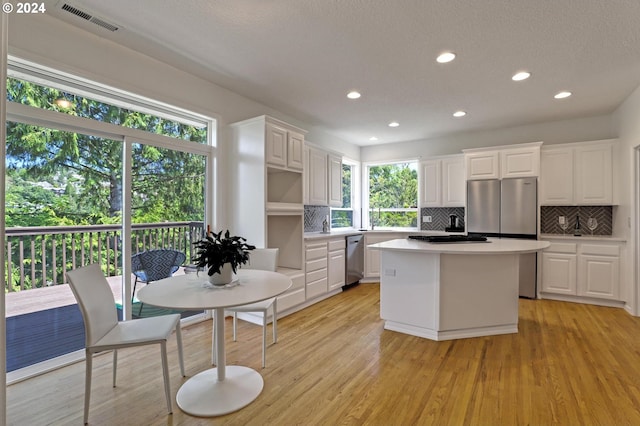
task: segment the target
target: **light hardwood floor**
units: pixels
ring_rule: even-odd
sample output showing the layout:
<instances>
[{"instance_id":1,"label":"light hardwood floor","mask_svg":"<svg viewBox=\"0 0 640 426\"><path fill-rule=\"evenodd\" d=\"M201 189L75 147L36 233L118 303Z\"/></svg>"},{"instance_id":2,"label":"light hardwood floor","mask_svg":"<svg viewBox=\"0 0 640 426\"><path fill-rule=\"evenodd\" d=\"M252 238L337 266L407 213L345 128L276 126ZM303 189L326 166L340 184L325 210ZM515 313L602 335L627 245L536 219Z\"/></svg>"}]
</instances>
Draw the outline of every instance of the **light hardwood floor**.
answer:
<instances>
[{"instance_id":1,"label":"light hardwood floor","mask_svg":"<svg viewBox=\"0 0 640 426\"><path fill-rule=\"evenodd\" d=\"M365 283L279 321L279 342L267 348L267 369L260 369L261 327L239 321L239 342L232 343L228 326L227 364L247 365L260 371L266 383L258 399L240 411L210 420L183 414L175 405L173 415L166 414L158 348L126 349L119 354L118 387L110 387L111 356L100 356L96 358L89 424L118 425L201 425L205 424L254 425L324 425L349 424L394 425L591 425L640 425L640 320L619 309L552 301L520 299L519 334L436 342L384 330L379 315L379 285ZM82 421L84 362L8 387L8 422L12 425L80 425ZM211 321L184 328L185 366L188 377L210 367ZM169 346L173 397L184 379L180 377L174 339Z\"/></svg>"}]
</instances>

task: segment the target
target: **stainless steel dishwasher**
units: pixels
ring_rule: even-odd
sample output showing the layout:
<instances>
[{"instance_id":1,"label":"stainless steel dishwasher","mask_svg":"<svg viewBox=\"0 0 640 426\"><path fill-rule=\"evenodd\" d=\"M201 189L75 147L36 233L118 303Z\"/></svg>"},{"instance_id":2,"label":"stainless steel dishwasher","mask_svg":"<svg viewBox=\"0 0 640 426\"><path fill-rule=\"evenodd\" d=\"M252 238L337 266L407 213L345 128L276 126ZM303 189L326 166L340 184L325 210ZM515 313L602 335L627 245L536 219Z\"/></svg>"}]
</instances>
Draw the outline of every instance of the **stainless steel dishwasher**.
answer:
<instances>
[{"instance_id":1,"label":"stainless steel dishwasher","mask_svg":"<svg viewBox=\"0 0 640 426\"><path fill-rule=\"evenodd\" d=\"M360 279L362 279L364 275L364 238L362 234L347 236L346 239L346 252L345 285L352 285L358 283Z\"/></svg>"}]
</instances>

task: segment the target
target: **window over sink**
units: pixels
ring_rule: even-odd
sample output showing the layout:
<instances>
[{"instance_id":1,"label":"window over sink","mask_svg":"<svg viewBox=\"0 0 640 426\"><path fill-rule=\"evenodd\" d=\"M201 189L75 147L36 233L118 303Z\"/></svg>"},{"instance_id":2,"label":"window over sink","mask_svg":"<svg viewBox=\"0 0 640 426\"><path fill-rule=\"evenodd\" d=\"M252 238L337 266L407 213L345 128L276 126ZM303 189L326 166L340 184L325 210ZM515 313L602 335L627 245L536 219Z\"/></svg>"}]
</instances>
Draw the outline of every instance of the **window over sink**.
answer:
<instances>
[{"instance_id":1,"label":"window over sink","mask_svg":"<svg viewBox=\"0 0 640 426\"><path fill-rule=\"evenodd\" d=\"M418 228L418 210L417 206L418 192L418 175L417 171L418 165L417 161L407 161L402 162L367 165L368 187L367 209L369 221L369 229L373 223L374 228Z\"/></svg>"}]
</instances>

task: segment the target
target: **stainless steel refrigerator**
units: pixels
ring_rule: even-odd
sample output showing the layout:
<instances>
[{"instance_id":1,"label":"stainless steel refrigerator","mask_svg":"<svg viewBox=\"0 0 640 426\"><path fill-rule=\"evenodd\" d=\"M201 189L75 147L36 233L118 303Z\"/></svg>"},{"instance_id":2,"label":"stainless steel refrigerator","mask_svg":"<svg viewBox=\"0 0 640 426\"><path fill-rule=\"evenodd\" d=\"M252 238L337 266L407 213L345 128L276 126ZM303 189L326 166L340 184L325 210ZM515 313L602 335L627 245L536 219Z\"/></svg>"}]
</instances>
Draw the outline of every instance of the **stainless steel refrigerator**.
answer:
<instances>
[{"instance_id":1,"label":"stainless steel refrigerator","mask_svg":"<svg viewBox=\"0 0 640 426\"><path fill-rule=\"evenodd\" d=\"M471 235L484 235L489 237L510 238L537 239L537 178L513 178L498 180L473 180L467 182L467 232ZM536 253L520 255L520 297L536 298L536 266L537 258Z\"/></svg>"}]
</instances>

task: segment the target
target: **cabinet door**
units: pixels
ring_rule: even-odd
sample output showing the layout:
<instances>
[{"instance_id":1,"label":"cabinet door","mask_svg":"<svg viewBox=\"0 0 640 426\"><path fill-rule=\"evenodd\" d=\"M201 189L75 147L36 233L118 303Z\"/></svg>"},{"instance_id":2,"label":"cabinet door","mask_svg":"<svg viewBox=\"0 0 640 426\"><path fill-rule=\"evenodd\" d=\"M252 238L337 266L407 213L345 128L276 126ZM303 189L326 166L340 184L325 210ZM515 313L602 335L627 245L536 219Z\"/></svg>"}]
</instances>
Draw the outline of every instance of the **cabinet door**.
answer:
<instances>
[{"instance_id":1,"label":"cabinet door","mask_svg":"<svg viewBox=\"0 0 640 426\"><path fill-rule=\"evenodd\" d=\"M287 163L286 156L287 158L287 130L268 123L266 126L266 162L273 165L286 167Z\"/></svg>"},{"instance_id":2,"label":"cabinet door","mask_svg":"<svg viewBox=\"0 0 640 426\"><path fill-rule=\"evenodd\" d=\"M441 178L441 160L429 160L420 163L420 183L421 193L420 202L421 206L432 207L441 207L441 189L442 185Z\"/></svg>"},{"instance_id":3,"label":"cabinet door","mask_svg":"<svg viewBox=\"0 0 640 426\"><path fill-rule=\"evenodd\" d=\"M573 151L570 147L565 149L542 150L541 155L541 169L540 178L541 186L540 190L541 198L540 205L570 205L574 204L573 190L574 184Z\"/></svg>"},{"instance_id":4,"label":"cabinet door","mask_svg":"<svg viewBox=\"0 0 640 426\"><path fill-rule=\"evenodd\" d=\"M499 156L499 151L490 151L488 152L482 152L465 154L466 174L467 180L482 179L500 179Z\"/></svg>"},{"instance_id":5,"label":"cabinet door","mask_svg":"<svg viewBox=\"0 0 640 426\"><path fill-rule=\"evenodd\" d=\"M402 238L397 234L376 235L374 234L365 234L365 278L380 278L380 251L366 247L370 244L387 241L398 238Z\"/></svg>"},{"instance_id":6,"label":"cabinet door","mask_svg":"<svg viewBox=\"0 0 640 426\"><path fill-rule=\"evenodd\" d=\"M328 205L327 192L327 186L328 182L327 173L327 154L323 151L311 148L309 150L309 204L314 205Z\"/></svg>"},{"instance_id":7,"label":"cabinet door","mask_svg":"<svg viewBox=\"0 0 640 426\"><path fill-rule=\"evenodd\" d=\"M581 255L579 259L578 272L578 295L599 298L619 300L619 257L587 255Z\"/></svg>"},{"instance_id":8,"label":"cabinet door","mask_svg":"<svg viewBox=\"0 0 640 426\"><path fill-rule=\"evenodd\" d=\"M304 164L304 135L293 132L288 132L287 157L287 167L291 169L298 170L303 170Z\"/></svg>"},{"instance_id":9,"label":"cabinet door","mask_svg":"<svg viewBox=\"0 0 640 426\"><path fill-rule=\"evenodd\" d=\"M328 283L329 291L342 287L345 283L345 250L343 249L329 252L328 267Z\"/></svg>"},{"instance_id":10,"label":"cabinet door","mask_svg":"<svg viewBox=\"0 0 640 426\"><path fill-rule=\"evenodd\" d=\"M529 147L527 148L522 148L510 149L502 151L500 161L502 178L527 177L536 177L539 175L540 155L540 147Z\"/></svg>"},{"instance_id":11,"label":"cabinet door","mask_svg":"<svg viewBox=\"0 0 640 426\"><path fill-rule=\"evenodd\" d=\"M333 207L342 207L342 158L334 155L328 155L329 181L329 205Z\"/></svg>"},{"instance_id":12,"label":"cabinet door","mask_svg":"<svg viewBox=\"0 0 640 426\"><path fill-rule=\"evenodd\" d=\"M612 168L613 146L609 144L604 145L577 147L575 149L576 182L575 189L575 200L577 204L588 205L601 204L610 205L613 201L613 172Z\"/></svg>"},{"instance_id":13,"label":"cabinet door","mask_svg":"<svg viewBox=\"0 0 640 426\"><path fill-rule=\"evenodd\" d=\"M310 204L309 201L309 180L310 182L309 176L310 172L309 167L309 149L306 145L303 148L303 158L304 162L303 173L303 204L306 205Z\"/></svg>"},{"instance_id":14,"label":"cabinet door","mask_svg":"<svg viewBox=\"0 0 640 426\"><path fill-rule=\"evenodd\" d=\"M577 256L572 254L548 253L542 253L542 291L552 293L557 293L571 295L576 295L576 260Z\"/></svg>"},{"instance_id":15,"label":"cabinet door","mask_svg":"<svg viewBox=\"0 0 640 426\"><path fill-rule=\"evenodd\" d=\"M458 158L450 158L442 159L442 205L445 207L464 207L466 203L466 180L464 166L464 158L461 154Z\"/></svg>"}]
</instances>

